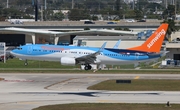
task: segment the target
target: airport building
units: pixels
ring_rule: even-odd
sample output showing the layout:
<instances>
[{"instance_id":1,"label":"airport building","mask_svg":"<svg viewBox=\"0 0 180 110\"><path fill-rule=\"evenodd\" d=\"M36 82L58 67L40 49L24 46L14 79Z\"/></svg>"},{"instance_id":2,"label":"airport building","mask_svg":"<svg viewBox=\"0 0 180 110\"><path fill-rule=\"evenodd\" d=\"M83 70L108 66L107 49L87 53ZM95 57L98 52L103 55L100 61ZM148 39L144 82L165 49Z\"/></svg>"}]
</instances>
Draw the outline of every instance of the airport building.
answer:
<instances>
[{"instance_id":1,"label":"airport building","mask_svg":"<svg viewBox=\"0 0 180 110\"><path fill-rule=\"evenodd\" d=\"M119 46L119 48L124 49L135 46L141 45L145 40L146 39L137 39L137 36L101 36L97 35L93 36L88 35L78 36L72 35L70 36L66 36L60 37L57 45L76 45L78 41L78 40L82 40L81 46L82 46L101 47L104 42L108 42L107 43L106 47L108 48L112 48L118 40L121 40L121 42ZM2 42L6 42L6 46L16 46L28 44L32 44L33 43L31 35L19 34L0 34L0 41ZM54 44L54 37L52 36L37 34L36 33L35 42L37 44Z\"/></svg>"},{"instance_id":2,"label":"airport building","mask_svg":"<svg viewBox=\"0 0 180 110\"><path fill-rule=\"evenodd\" d=\"M172 33L171 37L170 42L167 42L166 45L166 50L169 51L166 55L166 57L167 59L180 60L180 32L174 32L176 33Z\"/></svg>"},{"instance_id":3,"label":"airport building","mask_svg":"<svg viewBox=\"0 0 180 110\"><path fill-rule=\"evenodd\" d=\"M76 45L79 39L80 41L81 39L81 46L99 47L101 47L105 41L106 43L107 41L106 48L113 48L113 46L118 42L116 41L121 40L119 47L121 49L126 49L132 47L141 45L145 40L146 39L137 39L137 36L76 36L73 41L73 45Z\"/></svg>"},{"instance_id":4,"label":"airport building","mask_svg":"<svg viewBox=\"0 0 180 110\"><path fill-rule=\"evenodd\" d=\"M28 43L33 43L32 39L32 35L26 34L17 34L9 32L4 32L2 33L1 31L0 38L0 42L6 42L6 46L15 46L24 45ZM54 36L47 35L41 34L36 34L35 41L36 44L53 44L54 40ZM74 35L70 36L63 36L59 38L59 42L66 41L70 43L68 44L73 44L73 38L76 36Z\"/></svg>"},{"instance_id":5,"label":"airport building","mask_svg":"<svg viewBox=\"0 0 180 110\"><path fill-rule=\"evenodd\" d=\"M179 67L180 65L180 32L174 32L176 33L172 33L171 36L171 37L168 42L165 43L165 48L167 52L166 54L166 58L163 62L162 60L161 66L164 67Z\"/></svg>"}]
</instances>

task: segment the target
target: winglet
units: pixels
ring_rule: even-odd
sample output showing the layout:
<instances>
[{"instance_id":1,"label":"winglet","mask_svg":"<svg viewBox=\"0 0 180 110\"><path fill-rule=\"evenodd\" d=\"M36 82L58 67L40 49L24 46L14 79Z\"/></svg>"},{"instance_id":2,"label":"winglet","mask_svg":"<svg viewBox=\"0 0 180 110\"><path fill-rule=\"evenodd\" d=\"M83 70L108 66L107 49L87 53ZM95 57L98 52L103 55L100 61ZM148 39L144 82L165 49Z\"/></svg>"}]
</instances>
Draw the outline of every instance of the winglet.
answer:
<instances>
[{"instance_id":1,"label":"winglet","mask_svg":"<svg viewBox=\"0 0 180 110\"><path fill-rule=\"evenodd\" d=\"M122 40L118 40L118 41L114 46L113 48L116 49L118 48L121 41Z\"/></svg>"},{"instance_id":2,"label":"winglet","mask_svg":"<svg viewBox=\"0 0 180 110\"><path fill-rule=\"evenodd\" d=\"M104 43L101 47L98 52L102 52L103 51L105 47L107 42L104 42Z\"/></svg>"},{"instance_id":3,"label":"winglet","mask_svg":"<svg viewBox=\"0 0 180 110\"><path fill-rule=\"evenodd\" d=\"M167 28L168 30L168 25L167 23L163 23L163 25L162 23L160 27L159 25L159 27L146 41L140 46L135 47L127 49L130 50L134 50L148 52L160 52L160 51L164 38L166 34Z\"/></svg>"}]
</instances>

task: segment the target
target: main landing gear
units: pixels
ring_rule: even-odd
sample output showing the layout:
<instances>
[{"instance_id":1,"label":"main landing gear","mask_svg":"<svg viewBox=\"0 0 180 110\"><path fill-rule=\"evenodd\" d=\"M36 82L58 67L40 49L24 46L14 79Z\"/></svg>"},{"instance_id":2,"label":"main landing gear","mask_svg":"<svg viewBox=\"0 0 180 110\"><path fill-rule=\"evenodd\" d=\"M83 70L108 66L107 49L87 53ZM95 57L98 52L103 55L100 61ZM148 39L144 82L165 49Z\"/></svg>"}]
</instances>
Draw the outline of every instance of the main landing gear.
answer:
<instances>
[{"instance_id":1,"label":"main landing gear","mask_svg":"<svg viewBox=\"0 0 180 110\"><path fill-rule=\"evenodd\" d=\"M92 68L92 66L88 64L85 64L84 70L91 70Z\"/></svg>"},{"instance_id":2,"label":"main landing gear","mask_svg":"<svg viewBox=\"0 0 180 110\"><path fill-rule=\"evenodd\" d=\"M24 65L27 66L28 64L27 60L25 60Z\"/></svg>"}]
</instances>

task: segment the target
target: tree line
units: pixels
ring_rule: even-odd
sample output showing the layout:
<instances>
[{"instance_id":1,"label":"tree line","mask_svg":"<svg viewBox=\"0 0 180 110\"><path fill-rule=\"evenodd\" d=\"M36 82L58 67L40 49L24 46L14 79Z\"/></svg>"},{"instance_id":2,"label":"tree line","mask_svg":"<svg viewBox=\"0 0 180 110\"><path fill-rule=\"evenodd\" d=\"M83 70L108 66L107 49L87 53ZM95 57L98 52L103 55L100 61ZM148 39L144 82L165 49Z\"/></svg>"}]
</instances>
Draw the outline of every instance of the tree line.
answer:
<instances>
[{"instance_id":1,"label":"tree line","mask_svg":"<svg viewBox=\"0 0 180 110\"><path fill-rule=\"evenodd\" d=\"M180 1L177 1L176 6L176 13L175 10L175 6L173 5L168 5L168 6L167 10L163 4L153 3L149 3L148 0L140 0L136 3L125 3L124 0L74 0L74 4L72 6L72 0L47 0L46 7L46 11L45 9L45 5L44 0L38 0L38 6L39 14L40 16L40 14L42 10L44 16L44 20L59 20L59 21L65 18L67 18L70 20L79 20L83 19L98 20L97 14L101 14L103 16L107 16L106 18L109 20L113 20L126 19L132 18L137 20L145 18L150 19L165 19L169 17L171 17L175 19L175 13L179 14L180 10ZM0 17L1 19L14 18L33 18L32 15L34 15L34 8L32 0L15 0L9 1L9 6L7 9L7 0L0 0L1 4L0 5L1 12L0 10ZM69 10L69 14L68 12L66 16L60 11L54 14L54 10ZM162 14L156 14L153 12L159 12L157 11L162 11ZM108 16L115 16L114 18ZM39 16L39 20L41 17Z\"/></svg>"}]
</instances>

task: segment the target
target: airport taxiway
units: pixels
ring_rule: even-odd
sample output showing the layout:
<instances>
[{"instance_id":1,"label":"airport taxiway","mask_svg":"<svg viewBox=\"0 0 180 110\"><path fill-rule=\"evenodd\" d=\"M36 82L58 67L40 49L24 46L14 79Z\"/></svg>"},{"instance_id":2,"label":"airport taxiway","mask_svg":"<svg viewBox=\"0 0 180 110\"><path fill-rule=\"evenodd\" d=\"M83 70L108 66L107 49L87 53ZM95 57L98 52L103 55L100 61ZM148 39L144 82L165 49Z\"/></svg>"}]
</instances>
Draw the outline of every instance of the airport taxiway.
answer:
<instances>
[{"instance_id":1,"label":"airport taxiway","mask_svg":"<svg viewBox=\"0 0 180 110\"><path fill-rule=\"evenodd\" d=\"M9 73L0 73L0 78L4 78L4 80L0 82L0 110L30 110L37 107L44 105L56 104L73 103L163 103L165 104L168 100L172 103L180 103L180 91L175 92L169 91L108 91L86 90L87 87L105 80L114 79L169 79L180 80L180 74L50 74L52 73L47 74L33 73L34 74L27 73L29 74Z\"/></svg>"}]
</instances>

